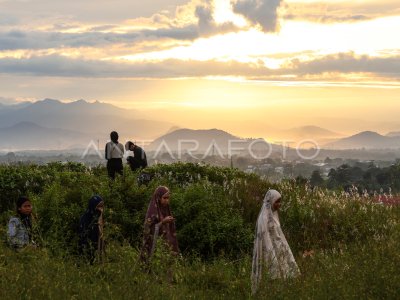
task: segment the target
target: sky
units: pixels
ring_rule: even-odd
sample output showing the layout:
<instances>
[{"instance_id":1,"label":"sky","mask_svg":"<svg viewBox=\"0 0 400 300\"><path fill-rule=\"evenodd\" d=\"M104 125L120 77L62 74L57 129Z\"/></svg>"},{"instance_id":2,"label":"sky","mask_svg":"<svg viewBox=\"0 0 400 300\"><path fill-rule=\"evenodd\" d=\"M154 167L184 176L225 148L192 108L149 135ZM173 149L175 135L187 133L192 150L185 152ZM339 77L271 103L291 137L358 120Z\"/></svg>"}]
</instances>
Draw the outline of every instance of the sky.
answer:
<instances>
[{"instance_id":1,"label":"sky","mask_svg":"<svg viewBox=\"0 0 400 300\"><path fill-rule=\"evenodd\" d=\"M131 0L0 0L0 103L4 104L53 98L68 102L81 99L111 103L121 107L137 109L153 119L166 120L179 126L196 129L220 128L241 136L254 137L267 137L272 128L286 129L307 125L317 125L339 133L348 134L364 130L373 130L382 133L400 130L400 38L400 5L398 0L171 0L135 1Z\"/></svg>"}]
</instances>

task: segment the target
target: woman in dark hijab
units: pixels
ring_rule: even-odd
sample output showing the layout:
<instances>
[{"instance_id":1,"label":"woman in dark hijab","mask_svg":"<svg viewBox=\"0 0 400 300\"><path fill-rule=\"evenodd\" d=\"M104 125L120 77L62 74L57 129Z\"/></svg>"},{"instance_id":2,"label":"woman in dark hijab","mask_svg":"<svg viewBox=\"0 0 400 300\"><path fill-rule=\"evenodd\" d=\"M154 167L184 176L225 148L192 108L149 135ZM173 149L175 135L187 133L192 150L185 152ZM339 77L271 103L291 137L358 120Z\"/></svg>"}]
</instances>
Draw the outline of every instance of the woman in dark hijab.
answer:
<instances>
[{"instance_id":1,"label":"woman in dark hijab","mask_svg":"<svg viewBox=\"0 0 400 300\"><path fill-rule=\"evenodd\" d=\"M176 235L175 220L171 213L169 205L170 197L170 192L168 188L164 186L159 186L155 191L150 202L146 215L144 226L144 233L143 246L141 252L141 260L146 263L148 263L150 258L153 254L155 249L158 237L162 237L170 249L172 254L176 255L180 252Z\"/></svg>"},{"instance_id":2,"label":"woman in dark hijab","mask_svg":"<svg viewBox=\"0 0 400 300\"><path fill-rule=\"evenodd\" d=\"M81 216L79 226L79 246L80 254L86 256L89 260L92 265L95 258L96 250L101 260L104 249L103 226L104 225L103 218L104 203L102 198L99 196L94 196L89 200L88 207L85 213Z\"/></svg>"},{"instance_id":3,"label":"woman in dark hijab","mask_svg":"<svg viewBox=\"0 0 400 300\"><path fill-rule=\"evenodd\" d=\"M16 203L17 209L17 215L11 218L8 225L8 240L11 247L16 250L20 249L29 244L34 244L32 240L32 205L28 197L22 196L18 198Z\"/></svg>"}]
</instances>

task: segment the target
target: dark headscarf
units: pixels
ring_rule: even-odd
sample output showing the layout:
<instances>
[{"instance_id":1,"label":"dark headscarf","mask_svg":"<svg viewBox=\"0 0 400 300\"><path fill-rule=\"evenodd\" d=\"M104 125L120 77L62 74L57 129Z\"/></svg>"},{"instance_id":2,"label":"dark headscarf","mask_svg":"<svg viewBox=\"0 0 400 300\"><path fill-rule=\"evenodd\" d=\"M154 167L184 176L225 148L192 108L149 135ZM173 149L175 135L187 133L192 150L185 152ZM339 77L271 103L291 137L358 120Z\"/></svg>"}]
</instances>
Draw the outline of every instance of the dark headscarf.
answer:
<instances>
[{"instance_id":1,"label":"dark headscarf","mask_svg":"<svg viewBox=\"0 0 400 300\"><path fill-rule=\"evenodd\" d=\"M88 203L88 207L86 211L82 216L80 222L80 224L90 224L94 218L99 216L99 212L97 211L96 210L97 205L104 200L99 196L97 195L90 198Z\"/></svg>"},{"instance_id":2,"label":"dark headscarf","mask_svg":"<svg viewBox=\"0 0 400 300\"><path fill-rule=\"evenodd\" d=\"M150 256L151 256L154 249L154 244L158 236L162 236L167 243L170 247L173 252L179 253L179 248L177 239L176 234L176 228L174 222L163 224L159 223L166 217L171 215L170 209L169 205L164 206L160 204L161 197L170 192L166 186L159 186L155 191L150 202L146 215L144 226L144 237L142 250L141 257L143 261L147 261ZM157 224L161 224L160 225L157 237L156 226Z\"/></svg>"},{"instance_id":3,"label":"dark headscarf","mask_svg":"<svg viewBox=\"0 0 400 300\"><path fill-rule=\"evenodd\" d=\"M95 256L95 252L98 248L99 244L99 238L101 234L99 227L99 218L102 213L95 209L99 203L104 200L98 195L91 197L88 203L88 207L85 213L81 216L79 226L79 250L81 254L87 255L91 264L94 262Z\"/></svg>"},{"instance_id":4,"label":"dark headscarf","mask_svg":"<svg viewBox=\"0 0 400 300\"><path fill-rule=\"evenodd\" d=\"M20 209L25 202L29 201L31 200L27 197L25 196L21 196L17 199L16 203L17 209L17 213L21 221L28 231L29 236L31 235L30 233L32 229L32 219L31 215L26 215L21 213L19 209Z\"/></svg>"},{"instance_id":5,"label":"dark headscarf","mask_svg":"<svg viewBox=\"0 0 400 300\"><path fill-rule=\"evenodd\" d=\"M110 134L110 138L112 142L117 143L118 143L119 136L117 132L116 131L112 131Z\"/></svg>"},{"instance_id":6,"label":"dark headscarf","mask_svg":"<svg viewBox=\"0 0 400 300\"><path fill-rule=\"evenodd\" d=\"M83 239L87 238L88 232L88 231L92 229L90 228L96 220L100 216L100 212L97 211L96 208L99 203L103 201L101 197L96 195L96 196L91 197L88 203L88 207L85 213L81 216L80 220L79 229L79 233L81 237L81 239Z\"/></svg>"}]
</instances>

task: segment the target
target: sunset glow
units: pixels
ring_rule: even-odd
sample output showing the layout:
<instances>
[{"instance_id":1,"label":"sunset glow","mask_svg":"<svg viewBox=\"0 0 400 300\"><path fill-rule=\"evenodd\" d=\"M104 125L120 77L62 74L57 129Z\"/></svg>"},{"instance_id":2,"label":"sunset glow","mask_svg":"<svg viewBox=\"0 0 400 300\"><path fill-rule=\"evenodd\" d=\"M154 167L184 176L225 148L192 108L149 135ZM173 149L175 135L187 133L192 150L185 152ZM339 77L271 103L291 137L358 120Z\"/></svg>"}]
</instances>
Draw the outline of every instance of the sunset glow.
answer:
<instances>
[{"instance_id":1,"label":"sunset glow","mask_svg":"<svg viewBox=\"0 0 400 300\"><path fill-rule=\"evenodd\" d=\"M67 102L78 99L98 100L129 108L145 111L158 118L166 119L166 115L173 116L175 123L188 127L218 126L244 134L251 134L238 125L219 122L218 117L213 122L196 120L199 110L210 111L209 117L223 113L226 120L241 118L265 124L278 123L282 128L314 123L334 129L342 124L323 120L336 114L351 119L342 130L353 131L379 125L379 131L394 130L399 124L395 112L400 112L400 107L396 102L400 94L400 40L397 36L400 31L400 9L397 1L387 0L350 1L316 0L259 1L239 0L180 0L150 1L145 5L122 0L115 1L112 5L104 0L94 3L90 1L72 1L70 6L48 0L32 1L16 1L2 0L0 4L0 102L13 103L26 99L56 98ZM259 111L272 110L274 116L266 119ZM313 109L306 110L312 101ZM159 114L163 109L169 114Z\"/></svg>"}]
</instances>

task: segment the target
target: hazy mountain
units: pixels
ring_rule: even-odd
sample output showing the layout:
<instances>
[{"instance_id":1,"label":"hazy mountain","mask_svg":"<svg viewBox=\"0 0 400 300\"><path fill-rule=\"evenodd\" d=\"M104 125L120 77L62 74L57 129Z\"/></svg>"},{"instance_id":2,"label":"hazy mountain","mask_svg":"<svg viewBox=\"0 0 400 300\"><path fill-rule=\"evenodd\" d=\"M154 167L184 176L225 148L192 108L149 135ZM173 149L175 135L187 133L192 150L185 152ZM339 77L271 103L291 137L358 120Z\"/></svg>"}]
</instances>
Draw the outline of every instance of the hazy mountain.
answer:
<instances>
[{"instance_id":1,"label":"hazy mountain","mask_svg":"<svg viewBox=\"0 0 400 300\"><path fill-rule=\"evenodd\" d=\"M378 133L370 131L365 131L350 137L344 138L332 143L326 145L325 148L336 149L358 149L362 148L369 149L379 149L396 148L400 148L400 137L390 137L381 135Z\"/></svg>"},{"instance_id":2,"label":"hazy mountain","mask_svg":"<svg viewBox=\"0 0 400 300\"><path fill-rule=\"evenodd\" d=\"M0 148L12 151L23 149L63 149L77 145L86 145L90 142L91 137L85 134L78 132L62 129L48 128L29 122L22 122L7 128L0 128Z\"/></svg>"},{"instance_id":3,"label":"hazy mountain","mask_svg":"<svg viewBox=\"0 0 400 300\"><path fill-rule=\"evenodd\" d=\"M400 137L400 132L388 132L390 133L386 134L387 137Z\"/></svg>"},{"instance_id":4,"label":"hazy mountain","mask_svg":"<svg viewBox=\"0 0 400 300\"><path fill-rule=\"evenodd\" d=\"M310 126L305 126L294 128L287 130L281 132L283 136L291 137L296 139L301 138L333 138L343 136L343 135L317 126L309 125Z\"/></svg>"},{"instance_id":5,"label":"hazy mountain","mask_svg":"<svg viewBox=\"0 0 400 300\"><path fill-rule=\"evenodd\" d=\"M304 148L315 147L315 144L322 145L335 141L339 138L345 137L342 134L320 127L312 125L297 127L285 130L278 130L269 132L270 135L276 142L283 143L292 147L297 147ZM311 142L304 142L306 141L313 141Z\"/></svg>"},{"instance_id":6,"label":"hazy mountain","mask_svg":"<svg viewBox=\"0 0 400 300\"><path fill-rule=\"evenodd\" d=\"M65 103L52 99L47 99L17 106L7 106L0 110L0 128L10 127L21 122L30 122L46 128L59 128L88 134L96 139L107 140L111 131L115 130L119 132L122 139L132 138L136 140L145 139L152 139L165 132L166 128L173 127L171 123L155 121L147 118L136 110L123 109L109 104L97 102L91 103L81 100L69 103Z\"/></svg>"},{"instance_id":7,"label":"hazy mountain","mask_svg":"<svg viewBox=\"0 0 400 300\"><path fill-rule=\"evenodd\" d=\"M265 144L255 143L256 139L244 139L240 138L222 130L216 129L201 130L183 129L179 129L154 140L147 148L148 150L164 152L168 150L175 152L179 150L190 150L193 152L199 151L200 152L218 155L219 151L225 154L227 153L230 145L233 154L237 154L234 148L241 148L248 149L249 145L254 142L252 149L255 151L269 151Z\"/></svg>"},{"instance_id":8,"label":"hazy mountain","mask_svg":"<svg viewBox=\"0 0 400 300\"><path fill-rule=\"evenodd\" d=\"M26 102L22 102L15 104L6 104L0 103L0 110L13 110L22 108L28 106L32 104L32 102L24 101Z\"/></svg>"}]
</instances>

